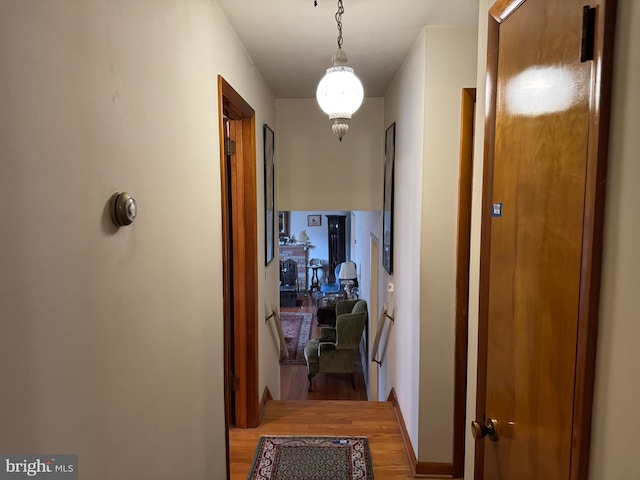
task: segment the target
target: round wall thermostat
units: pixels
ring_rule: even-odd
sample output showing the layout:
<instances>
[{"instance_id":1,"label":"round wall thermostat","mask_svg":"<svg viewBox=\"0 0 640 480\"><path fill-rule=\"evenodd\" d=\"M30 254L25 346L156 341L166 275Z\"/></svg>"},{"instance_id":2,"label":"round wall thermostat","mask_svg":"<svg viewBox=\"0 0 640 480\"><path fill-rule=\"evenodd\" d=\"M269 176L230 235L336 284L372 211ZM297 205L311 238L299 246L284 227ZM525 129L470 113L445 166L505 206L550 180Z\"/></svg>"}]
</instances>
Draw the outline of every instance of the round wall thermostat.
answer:
<instances>
[{"instance_id":1,"label":"round wall thermostat","mask_svg":"<svg viewBox=\"0 0 640 480\"><path fill-rule=\"evenodd\" d=\"M137 205L135 199L125 192L117 192L111 197L110 207L112 218L115 224L119 226L126 226L132 224L137 215Z\"/></svg>"}]
</instances>

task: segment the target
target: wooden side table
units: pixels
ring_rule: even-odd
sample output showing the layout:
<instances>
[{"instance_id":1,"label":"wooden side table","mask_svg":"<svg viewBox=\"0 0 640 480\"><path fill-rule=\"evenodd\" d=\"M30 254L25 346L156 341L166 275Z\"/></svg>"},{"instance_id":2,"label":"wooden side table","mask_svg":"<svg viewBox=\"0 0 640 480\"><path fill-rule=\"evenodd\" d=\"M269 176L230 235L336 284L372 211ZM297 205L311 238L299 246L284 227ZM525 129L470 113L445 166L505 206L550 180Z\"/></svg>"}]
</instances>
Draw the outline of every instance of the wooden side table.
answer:
<instances>
[{"instance_id":1,"label":"wooden side table","mask_svg":"<svg viewBox=\"0 0 640 480\"><path fill-rule=\"evenodd\" d=\"M309 266L307 267L312 269L312 273L311 282L310 288L308 292L310 294L314 292L312 291L320 291L320 287L318 275L318 270L323 267L321 266L323 265L307 265Z\"/></svg>"},{"instance_id":2,"label":"wooden side table","mask_svg":"<svg viewBox=\"0 0 640 480\"><path fill-rule=\"evenodd\" d=\"M336 326L336 314L335 310L336 306L336 303L329 303L323 307L322 305L317 308L317 318L318 324L332 326Z\"/></svg>"}]
</instances>

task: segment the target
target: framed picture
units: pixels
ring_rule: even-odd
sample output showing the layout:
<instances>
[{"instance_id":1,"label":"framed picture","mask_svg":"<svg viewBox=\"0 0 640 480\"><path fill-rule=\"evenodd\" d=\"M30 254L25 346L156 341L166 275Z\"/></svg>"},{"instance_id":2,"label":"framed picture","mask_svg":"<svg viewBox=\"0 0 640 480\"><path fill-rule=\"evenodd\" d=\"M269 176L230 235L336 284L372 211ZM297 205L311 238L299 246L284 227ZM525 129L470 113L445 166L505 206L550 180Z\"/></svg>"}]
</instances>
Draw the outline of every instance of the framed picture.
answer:
<instances>
[{"instance_id":1,"label":"framed picture","mask_svg":"<svg viewBox=\"0 0 640 480\"><path fill-rule=\"evenodd\" d=\"M270 129L266 123L263 127L264 151L264 168L265 222L265 265L269 265L274 258L275 242L275 205L274 201L275 179L275 136L273 130Z\"/></svg>"},{"instance_id":2,"label":"framed picture","mask_svg":"<svg viewBox=\"0 0 640 480\"><path fill-rule=\"evenodd\" d=\"M321 215L307 215L308 226L321 226Z\"/></svg>"},{"instance_id":3,"label":"framed picture","mask_svg":"<svg viewBox=\"0 0 640 480\"><path fill-rule=\"evenodd\" d=\"M385 135L385 150L384 155L385 159L384 176L383 227L383 247L382 264L386 271L391 275L393 271L393 221L394 199L394 175L395 153L395 135L396 125L394 121L386 130Z\"/></svg>"},{"instance_id":4,"label":"framed picture","mask_svg":"<svg viewBox=\"0 0 640 480\"><path fill-rule=\"evenodd\" d=\"M278 211L279 237L289 237L289 211Z\"/></svg>"}]
</instances>

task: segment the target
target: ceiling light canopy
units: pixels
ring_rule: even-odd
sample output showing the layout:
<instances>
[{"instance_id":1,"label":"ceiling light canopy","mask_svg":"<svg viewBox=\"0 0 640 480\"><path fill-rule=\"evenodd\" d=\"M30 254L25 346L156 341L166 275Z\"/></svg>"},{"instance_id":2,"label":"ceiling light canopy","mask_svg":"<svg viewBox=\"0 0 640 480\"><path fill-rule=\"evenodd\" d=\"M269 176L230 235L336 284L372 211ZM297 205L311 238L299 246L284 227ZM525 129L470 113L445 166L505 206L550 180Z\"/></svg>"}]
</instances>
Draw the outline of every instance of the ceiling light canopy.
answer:
<instances>
[{"instance_id":1,"label":"ceiling light canopy","mask_svg":"<svg viewBox=\"0 0 640 480\"><path fill-rule=\"evenodd\" d=\"M347 65L347 56L342 47L342 24L341 20L344 9L342 0L338 0L338 10L335 16L338 29L338 48L332 58L333 66L327 69L317 88L316 95L319 106L329 117L333 121L332 129L341 142L343 136L348 132L348 121L361 105L364 97L362 83L355 75L353 69Z\"/></svg>"}]
</instances>

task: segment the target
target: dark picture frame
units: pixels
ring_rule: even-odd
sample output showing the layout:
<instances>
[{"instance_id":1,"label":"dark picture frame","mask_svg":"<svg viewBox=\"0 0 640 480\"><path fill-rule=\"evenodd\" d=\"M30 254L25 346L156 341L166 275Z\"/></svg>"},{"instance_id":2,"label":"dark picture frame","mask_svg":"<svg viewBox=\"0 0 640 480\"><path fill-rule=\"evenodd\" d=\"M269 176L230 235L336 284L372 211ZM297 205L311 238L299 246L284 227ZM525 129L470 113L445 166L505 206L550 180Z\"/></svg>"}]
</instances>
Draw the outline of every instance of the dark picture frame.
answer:
<instances>
[{"instance_id":1,"label":"dark picture frame","mask_svg":"<svg viewBox=\"0 0 640 480\"><path fill-rule=\"evenodd\" d=\"M308 226L321 226L321 215L317 214L318 215L307 215Z\"/></svg>"},{"instance_id":2,"label":"dark picture frame","mask_svg":"<svg viewBox=\"0 0 640 480\"><path fill-rule=\"evenodd\" d=\"M384 156L385 160L384 175L384 190L383 213L383 240L382 244L383 248L382 261L383 266L390 276L393 272L393 224L394 196L395 153L396 122L394 122L386 129L385 136L385 147Z\"/></svg>"},{"instance_id":3,"label":"dark picture frame","mask_svg":"<svg viewBox=\"0 0 640 480\"><path fill-rule=\"evenodd\" d=\"M289 211L278 211L278 225L279 237L289 237Z\"/></svg>"},{"instance_id":4,"label":"dark picture frame","mask_svg":"<svg viewBox=\"0 0 640 480\"><path fill-rule=\"evenodd\" d=\"M263 129L264 151L264 187L265 203L264 207L265 213L265 265L269 265L275 256L275 158L275 135L272 129L265 123Z\"/></svg>"}]
</instances>

